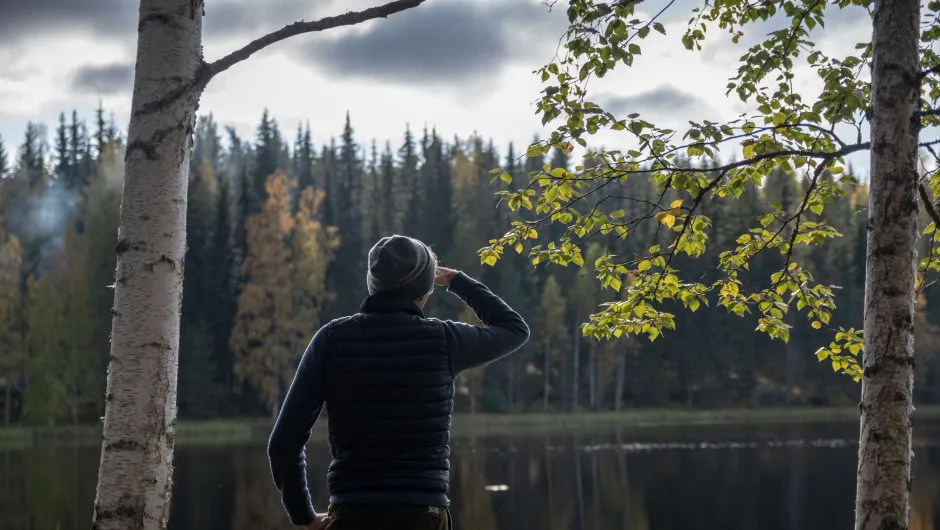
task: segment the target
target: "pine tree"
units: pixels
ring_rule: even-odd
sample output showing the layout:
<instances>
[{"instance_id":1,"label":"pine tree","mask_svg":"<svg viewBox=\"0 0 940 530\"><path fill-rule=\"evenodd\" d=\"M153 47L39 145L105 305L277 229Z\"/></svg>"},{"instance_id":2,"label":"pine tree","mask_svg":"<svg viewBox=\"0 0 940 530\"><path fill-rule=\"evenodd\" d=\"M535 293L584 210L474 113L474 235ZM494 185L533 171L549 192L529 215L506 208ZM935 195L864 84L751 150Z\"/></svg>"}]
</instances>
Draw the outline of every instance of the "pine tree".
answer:
<instances>
[{"instance_id":1,"label":"pine tree","mask_svg":"<svg viewBox=\"0 0 940 530\"><path fill-rule=\"evenodd\" d=\"M298 183L297 188L300 194L305 188L317 186L314 180L314 164L316 155L314 147L311 140L311 135L309 123L304 127L298 126L297 137L294 153L294 173Z\"/></svg>"},{"instance_id":2,"label":"pine tree","mask_svg":"<svg viewBox=\"0 0 940 530\"><path fill-rule=\"evenodd\" d=\"M336 165L336 184L332 191L336 196L337 214L336 225L343 239L337 252L337 258L330 268L330 285L332 290L342 294L331 307L331 315L336 316L355 312L366 293L363 279L365 275L365 244L362 237L363 223L362 206L362 181L363 177L362 164L358 154L359 148L354 139L354 132L348 112L338 158Z\"/></svg>"},{"instance_id":3,"label":"pine tree","mask_svg":"<svg viewBox=\"0 0 940 530\"><path fill-rule=\"evenodd\" d=\"M318 180L324 191L326 196L323 208L323 217L326 224L333 226L339 226L341 214L339 202L340 200L340 187L337 178L337 156L335 142L332 138L330 144L323 146L317 166L318 170Z\"/></svg>"},{"instance_id":4,"label":"pine tree","mask_svg":"<svg viewBox=\"0 0 940 530\"><path fill-rule=\"evenodd\" d=\"M6 177L10 172L9 157L3 142L2 136L0 136L0 180Z\"/></svg>"},{"instance_id":5,"label":"pine tree","mask_svg":"<svg viewBox=\"0 0 940 530\"><path fill-rule=\"evenodd\" d=\"M39 124L28 122L23 143L20 148L18 155L18 170L26 177L29 189L34 190L44 189L47 183L45 159L46 146L45 139L45 128Z\"/></svg>"},{"instance_id":6,"label":"pine tree","mask_svg":"<svg viewBox=\"0 0 940 530\"><path fill-rule=\"evenodd\" d=\"M381 157L379 176L379 195L381 198L373 207L378 211L377 215L382 232L376 235L384 237L384 236L391 235L395 232L396 208L396 196L394 195L397 188L396 180L397 176L394 164L394 156L391 149L390 143L386 142L385 149Z\"/></svg>"},{"instance_id":7,"label":"pine tree","mask_svg":"<svg viewBox=\"0 0 940 530\"><path fill-rule=\"evenodd\" d=\"M406 126L404 142L398 151L400 161L393 185L391 200L393 224L391 226L395 233L403 234L413 228L413 224L409 222L410 218L409 214L417 203L413 203L414 191L418 181L418 164L419 160L414 139L410 127Z\"/></svg>"},{"instance_id":8,"label":"pine tree","mask_svg":"<svg viewBox=\"0 0 940 530\"><path fill-rule=\"evenodd\" d=\"M369 161L367 165L366 174L363 189L363 208L364 223L363 232L364 247L381 238L380 207L382 203L381 186L379 171L379 158L376 142L373 138L371 144Z\"/></svg>"},{"instance_id":9,"label":"pine tree","mask_svg":"<svg viewBox=\"0 0 940 530\"><path fill-rule=\"evenodd\" d=\"M186 273L184 277L184 291L188 294L183 298L180 341L179 371L180 375L178 400L181 412L194 417L211 417L217 415L223 391L217 384L217 368L214 364L215 337L210 326L213 322L213 312L218 301L213 290L213 279L218 273L213 267L213 245L216 215L215 209L218 203L218 191L210 158L212 150L204 133L196 137L196 150L201 156L198 169L190 172L189 198L187 202L187 238ZM205 133L209 132L204 120L200 132Z\"/></svg>"},{"instance_id":10,"label":"pine tree","mask_svg":"<svg viewBox=\"0 0 940 530\"><path fill-rule=\"evenodd\" d=\"M105 151L107 140L107 127L104 116L105 111L102 103L99 99L99 105L96 111L96 130L95 137L96 141L97 157L100 158Z\"/></svg>"},{"instance_id":11,"label":"pine tree","mask_svg":"<svg viewBox=\"0 0 940 530\"><path fill-rule=\"evenodd\" d=\"M217 376L222 390L231 390L233 381L233 360L229 343L237 307L238 277L236 268L237 258L234 252L232 222L232 206L233 202L230 189L230 177L223 173L219 181L214 229L210 255L212 275L210 288L213 305L210 318L214 350L212 360L217 369Z\"/></svg>"},{"instance_id":12,"label":"pine tree","mask_svg":"<svg viewBox=\"0 0 940 530\"><path fill-rule=\"evenodd\" d=\"M426 197L418 210L422 214L421 238L434 245L435 250L442 256L449 255L453 242L453 190L450 163L445 154L444 146L435 131L432 131L430 143L427 149L422 171L426 175L427 187Z\"/></svg>"},{"instance_id":13,"label":"pine tree","mask_svg":"<svg viewBox=\"0 0 940 530\"><path fill-rule=\"evenodd\" d=\"M267 178L279 169L278 162L281 147L279 134L276 121L270 118L268 111L265 107L261 122L258 127L255 148L254 169L252 179L253 183L249 197L250 210L253 214L258 212L266 198L266 188Z\"/></svg>"},{"instance_id":14,"label":"pine tree","mask_svg":"<svg viewBox=\"0 0 940 530\"><path fill-rule=\"evenodd\" d=\"M64 183L70 182L72 174L72 160L70 154L69 129L66 122L65 113L61 112L59 119L59 125L56 136L56 165L55 174L57 179Z\"/></svg>"}]
</instances>

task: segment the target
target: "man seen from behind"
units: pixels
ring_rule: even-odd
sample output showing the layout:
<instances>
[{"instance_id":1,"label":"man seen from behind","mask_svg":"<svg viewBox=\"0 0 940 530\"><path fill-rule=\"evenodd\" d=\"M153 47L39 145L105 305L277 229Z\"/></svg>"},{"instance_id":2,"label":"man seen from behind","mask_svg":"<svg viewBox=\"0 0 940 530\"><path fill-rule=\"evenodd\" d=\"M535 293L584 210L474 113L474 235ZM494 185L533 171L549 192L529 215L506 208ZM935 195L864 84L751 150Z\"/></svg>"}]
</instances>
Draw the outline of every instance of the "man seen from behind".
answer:
<instances>
[{"instance_id":1,"label":"man seen from behind","mask_svg":"<svg viewBox=\"0 0 940 530\"><path fill-rule=\"evenodd\" d=\"M449 504L449 446L455 379L461 372L497 360L520 348L528 340L529 330L522 317L483 284L458 271L438 266L433 252L423 242L397 235L381 239L369 252L367 280L369 294L357 314L332 321L317 332L304 353L271 435L268 452L273 477L292 524L310 530L450 530L452 526ZM330 503L327 513L315 512L306 482L305 444L325 404L328 409L329 444L332 458L327 475ZM426 318L422 309L436 286L442 286L469 306L483 326Z\"/></svg>"}]
</instances>

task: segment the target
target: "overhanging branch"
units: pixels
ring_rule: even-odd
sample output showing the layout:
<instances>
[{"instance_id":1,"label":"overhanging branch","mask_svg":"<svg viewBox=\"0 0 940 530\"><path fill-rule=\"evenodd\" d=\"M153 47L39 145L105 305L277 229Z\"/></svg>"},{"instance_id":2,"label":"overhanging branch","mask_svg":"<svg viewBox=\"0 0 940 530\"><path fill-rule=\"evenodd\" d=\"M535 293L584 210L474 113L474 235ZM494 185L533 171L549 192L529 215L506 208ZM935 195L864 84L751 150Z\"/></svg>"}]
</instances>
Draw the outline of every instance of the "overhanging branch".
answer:
<instances>
[{"instance_id":1,"label":"overhanging branch","mask_svg":"<svg viewBox=\"0 0 940 530\"><path fill-rule=\"evenodd\" d=\"M201 77L198 88L203 89L212 78L240 62L245 60L255 53L273 44L297 35L322 31L338 27L354 25L377 18L385 18L389 16L418 6L426 0L398 0L360 11L352 11L339 15L328 17L314 21L301 21L293 23L257 39L243 47L205 66L204 73Z\"/></svg>"}]
</instances>

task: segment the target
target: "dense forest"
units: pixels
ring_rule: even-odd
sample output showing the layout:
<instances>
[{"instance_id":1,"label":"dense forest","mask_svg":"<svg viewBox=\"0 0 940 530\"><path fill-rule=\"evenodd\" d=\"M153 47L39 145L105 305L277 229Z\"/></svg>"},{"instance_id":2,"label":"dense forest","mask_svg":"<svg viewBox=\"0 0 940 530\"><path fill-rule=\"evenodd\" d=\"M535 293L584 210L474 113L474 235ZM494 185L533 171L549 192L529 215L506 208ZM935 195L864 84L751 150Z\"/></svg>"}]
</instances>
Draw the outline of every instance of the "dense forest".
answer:
<instances>
[{"instance_id":1,"label":"dense forest","mask_svg":"<svg viewBox=\"0 0 940 530\"><path fill-rule=\"evenodd\" d=\"M618 296L581 269L541 263L534 267L525 252L509 255L495 267L481 265L477 250L509 228L514 216L495 193L502 184L489 170L501 166L518 185L548 164L555 168L589 164L557 150L543 160L511 145L502 153L480 134L446 139L433 130L412 131L406 124L403 145L359 144L349 117L339 138L322 147L312 143L310 125L299 128L292 139L266 111L253 138L243 138L208 115L198 121L190 170L178 405L183 418L245 417L274 414L308 340L323 322L356 311L365 295L366 252L376 239L395 232L411 235L431 244L444 266L459 268L483 281L522 313L532 328L532 339L519 353L459 378L457 409L470 412L616 410L627 407L698 406L849 405L857 401L858 386L813 355L828 338L796 317L788 344L754 332L755 319L728 315L723 308L701 308L693 313L676 310L677 329L652 342L625 337L608 343L580 337L579 328L595 307ZM112 310L116 237L120 211L124 142L120 131L100 108L92 124L63 114L53 134L42 124L29 124L21 141L0 138L0 379L5 423L54 424L92 422L103 415ZM859 184L825 210L828 221L844 236L795 255L822 282L840 287L832 326L860 327L864 289L866 188ZM703 214L712 219L706 256L680 264L689 277L707 277L718 253L733 248L737 237L753 226L767 203L779 202L784 210L798 200L805 175L777 170L761 189L747 189L740 198L709 201ZM610 241L598 234L588 245L587 262L604 253L637 254L666 237L644 213L660 194L648 180L630 177L604 206L635 220L627 237ZM921 403L940 403L940 311L937 291L928 289L918 300L916 400ZM454 298L439 291L425 309L432 316L473 322L474 316ZM780 266L782 256L766 253L751 262L749 277L765 278ZM561 227L550 236L564 237Z\"/></svg>"}]
</instances>

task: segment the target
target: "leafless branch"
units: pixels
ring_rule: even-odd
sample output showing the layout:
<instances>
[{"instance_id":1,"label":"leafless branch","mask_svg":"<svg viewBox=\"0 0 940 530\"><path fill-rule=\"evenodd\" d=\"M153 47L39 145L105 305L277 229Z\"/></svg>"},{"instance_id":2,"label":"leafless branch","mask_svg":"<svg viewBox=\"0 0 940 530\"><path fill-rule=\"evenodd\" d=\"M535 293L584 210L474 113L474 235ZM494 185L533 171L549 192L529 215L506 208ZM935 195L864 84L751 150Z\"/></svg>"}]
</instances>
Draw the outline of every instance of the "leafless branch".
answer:
<instances>
[{"instance_id":1,"label":"leafless branch","mask_svg":"<svg viewBox=\"0 0 940 530\"><path fill-rule=\"evenodd\" d=\"M925 187L922 183L918 183L918 189L920 197L928 214L936 224L936 226L940 227L940 216L934 207L934 206Z\"/></svg>"},{"instance_id":2,"label":"leafless branch","mask_svg":"<svg viewBox=\"0 0 940 530\"><path fill-rule=\"evenodd\" d=\"M201 88L205 87L212 78L240 62L245 60L255 53L273 44L297 35L322 31L339 27L354 25L377 18L384 18L403 11L417 7L426 0L398 0L360 11L352 11L339 15L324 18L314 21L301 21L293 23L257 39L243 47L205 66L205 70L200 80Z\"/></svg>"},{"instance_id":3,"label":"leafless branch","mask_svg":"<svg viewBox=\"0 0 940 530\"><path fill-rule=\"evenodd\" d=\"M919 73L918 77L921 79L930 75L940 72L940 64L939 64Z\"/></svg>"}]
</instances>

